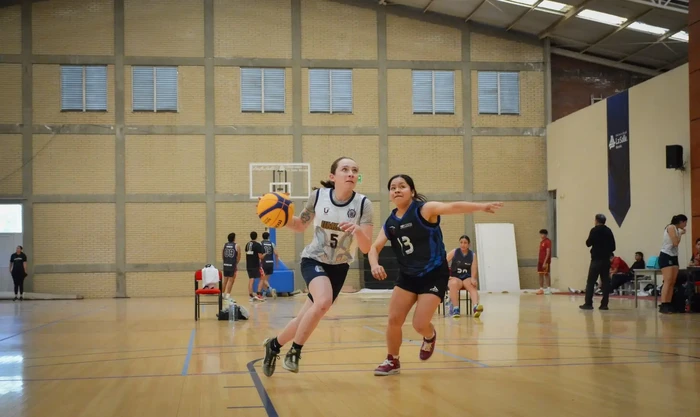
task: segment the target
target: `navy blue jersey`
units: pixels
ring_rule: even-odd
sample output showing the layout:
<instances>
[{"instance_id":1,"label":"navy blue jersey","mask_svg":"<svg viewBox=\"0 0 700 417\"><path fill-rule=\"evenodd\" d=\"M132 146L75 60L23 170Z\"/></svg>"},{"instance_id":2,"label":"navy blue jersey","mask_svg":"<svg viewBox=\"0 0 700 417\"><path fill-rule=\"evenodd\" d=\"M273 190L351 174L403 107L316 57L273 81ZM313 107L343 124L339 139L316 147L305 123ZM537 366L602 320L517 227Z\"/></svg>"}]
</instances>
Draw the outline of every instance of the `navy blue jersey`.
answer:
<instances>
[{"instance_id":1,"label":"navy blue jersey","mask_svg":"<svg viewBox=\"0 0 700 417\"><path fill-rule=\"evenodd\" d=\"M437 223L432 224L422 217L420 210L425 203L420 201L414 201L400 220L396 215L396 209L394 209L384 225L384 233L390 242L400 267L400 271L404 274L412 276L422 276L446 262L446 251L444 246L439 215Z\"/></svg>"},{"instance_id":2,"label":"navy blue jersey","mask_svg":"<svg viewBox=\"0 0 700 417\"><path fill-rule=\"evenodd\" d=\"M265 255L263 259L264 264L272 265L274 262L274 251L275 247L273 243L269 240L262 240L261 242Z\"/></svg>"},{"instance_id":3,"label":"navy blue jersey","mask_svg":"<svg viewBox=\"0 0 700 417\"><path fill-rule=\"evenodd\" d=\"M462 252L458 247L455 251L450 267L452 276L462 279L469 278L471 277L471 268L473 261L474 253L470 248L465 256Z\"/></svg>"},{"instance_id":4,"label":"navy blue jersey","mask_svg":"<svg viewBox=\"0 0 700 417\"><path fill-rule=\"evenodd\" d=\"M237 262L237 256L238 256L236 248L236 243L232 242L228 242L224 245L223 252L223 267L229 267L236 266Z\"/></svg>"}]
</instances>

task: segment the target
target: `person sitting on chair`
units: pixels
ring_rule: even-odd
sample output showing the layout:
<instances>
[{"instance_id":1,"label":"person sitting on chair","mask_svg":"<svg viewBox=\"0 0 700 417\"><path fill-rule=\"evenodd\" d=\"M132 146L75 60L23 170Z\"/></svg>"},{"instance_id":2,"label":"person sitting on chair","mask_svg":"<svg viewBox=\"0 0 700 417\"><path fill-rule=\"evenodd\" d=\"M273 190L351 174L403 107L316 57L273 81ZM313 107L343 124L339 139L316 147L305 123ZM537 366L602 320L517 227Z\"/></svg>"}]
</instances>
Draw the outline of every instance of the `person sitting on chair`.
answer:
<instances>
[{"instance_id":1,"label":"person sitting on chair","mask_svg":"<svg viewBox=\"0 0 700 417\"><path fill-rule=\"evenodd\" d=\"M450 277L448 282L449 294L452 306L456 306L451 312L453 318L460 318L460 292L463 288L468 291L474 307L473 308L474 317L478 318L483 310L483 306L479 304L477 273L477 263L476 254L469 248L470 244L470 239L466 234L460 237L460 247L455 249L447 254L447 261L450 265Z\"/></svg>"}]
</instances>

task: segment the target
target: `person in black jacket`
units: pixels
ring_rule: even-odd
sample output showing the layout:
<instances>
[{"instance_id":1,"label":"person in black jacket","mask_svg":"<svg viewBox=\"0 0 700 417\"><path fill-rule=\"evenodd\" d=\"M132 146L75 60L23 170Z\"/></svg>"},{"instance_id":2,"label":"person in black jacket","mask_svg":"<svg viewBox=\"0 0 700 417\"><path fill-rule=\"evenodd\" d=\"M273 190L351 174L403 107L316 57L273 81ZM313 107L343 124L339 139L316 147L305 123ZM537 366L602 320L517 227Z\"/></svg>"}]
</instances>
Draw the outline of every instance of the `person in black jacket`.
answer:
<instances>
[{"instance_id":1,"label":"person in black jacket","mask_svg":"<svg viewBox=\"0 0 700 417\"><path fill-rule=\"evenodd\" d=\"M595 217L595 226L592 228L586 241L587 247L591 247L591 260L587 280L585 298L585 303L579 307L585 310L593 310L593 300L594 286L599 276L602 284L603 296L600 306L600 310L608 310L609 295L611 286L609 273L613 254L616 249L615 239L611 229L606 226L606 216L598 213Z\"/></svg>"}]
</instances>

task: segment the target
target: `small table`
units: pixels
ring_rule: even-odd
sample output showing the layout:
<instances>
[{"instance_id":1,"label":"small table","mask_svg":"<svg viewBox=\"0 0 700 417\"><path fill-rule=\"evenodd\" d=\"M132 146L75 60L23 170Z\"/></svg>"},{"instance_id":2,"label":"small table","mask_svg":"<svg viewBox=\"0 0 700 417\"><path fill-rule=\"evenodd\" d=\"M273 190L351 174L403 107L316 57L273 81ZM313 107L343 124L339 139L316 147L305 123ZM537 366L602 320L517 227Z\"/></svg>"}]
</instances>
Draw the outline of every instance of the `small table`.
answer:
<instances>
[{"instance_id":1,"label":"small table","mask_svg":"<svg viewBox=\"0 0 700 417\"><path fill-rule=\"evenodd\" d=\"M638 276L641 275L643 276L649 274L653 277L654 294L655 305L659 304L658 303L658 292L656 288L657 286L657 274L662 271L659 269L634 269L634 278L635 300L635 308L639 307L638 306L638 287L637 289Z\"/></svg>"}]
</instances>

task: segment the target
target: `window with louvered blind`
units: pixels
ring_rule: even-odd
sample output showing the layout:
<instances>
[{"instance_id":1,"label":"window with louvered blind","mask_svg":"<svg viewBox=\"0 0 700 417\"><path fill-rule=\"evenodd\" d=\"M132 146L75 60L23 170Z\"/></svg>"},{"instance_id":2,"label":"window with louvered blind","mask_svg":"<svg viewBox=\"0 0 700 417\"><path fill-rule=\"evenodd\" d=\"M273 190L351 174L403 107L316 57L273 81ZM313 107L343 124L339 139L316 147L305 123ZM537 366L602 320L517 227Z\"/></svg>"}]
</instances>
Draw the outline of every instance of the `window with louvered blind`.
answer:
<instances>
[{"instance_id":1,"label":"window with louvered blind","mask_svg":"<svg viewBox=\"0 0 700 417\"><path fill-rule=\"evenodd\" d=\"M478 74L478 106L479 114L512 115L520 115L520 95L519 72L496 72L480 71Z\"/></svg>"},{"instance_id":2,"label":"window with louvered blind","mask_svg":"<svg viewBox=\"0 0 700 417\"><path fill-rule=\"evenodd\" d=\"M107 111L107 66L78 66L66 65L61 67L61 111L78 111L82 112L91 111Z\"/></svg>"},{"instance_id":3,"label":"window with louvered blind","mask_svg":"<svg viewBox=\"0 0 700 417\"><path fill-rule=\"evenodd\" d=\"M285 69L281 68L241 68L241 75L240 79L241 91L241 112L247 112L278 113L284 113L285 109Z\"/></svg>"},{"instance_id":4,"label":"window with louvered blind","mask_svg":"<svg viewBox=\"0 0 700 417\"><path fill-rule=\"evenodd\" d=\"M353 107L353 97L352 70L348 69L309 69L309 109L310 113L352 113Z\"/></svg>"},{"instance_id":5,"label":"window with louvered blind","mask_svg":"<svg viewBox=\"0 0 700 417\"><path fill-rule=\"evenodd\" d=\"M166 67L134 66L132 69L132 107L135 112L141 111L160 112L178 112L178 71L177 67Z\"/></svg>"},{"instance_id":6,"label":"window with louvered blind","mask_svg":"<svg viewBox=\"0 0 700 417\"><path fill-rule=\"evenodd\" d=\"M414 114L454 114L455 110L454 71L413 70L412 73L412 101Z\"/></svg>"}]
</instances>

